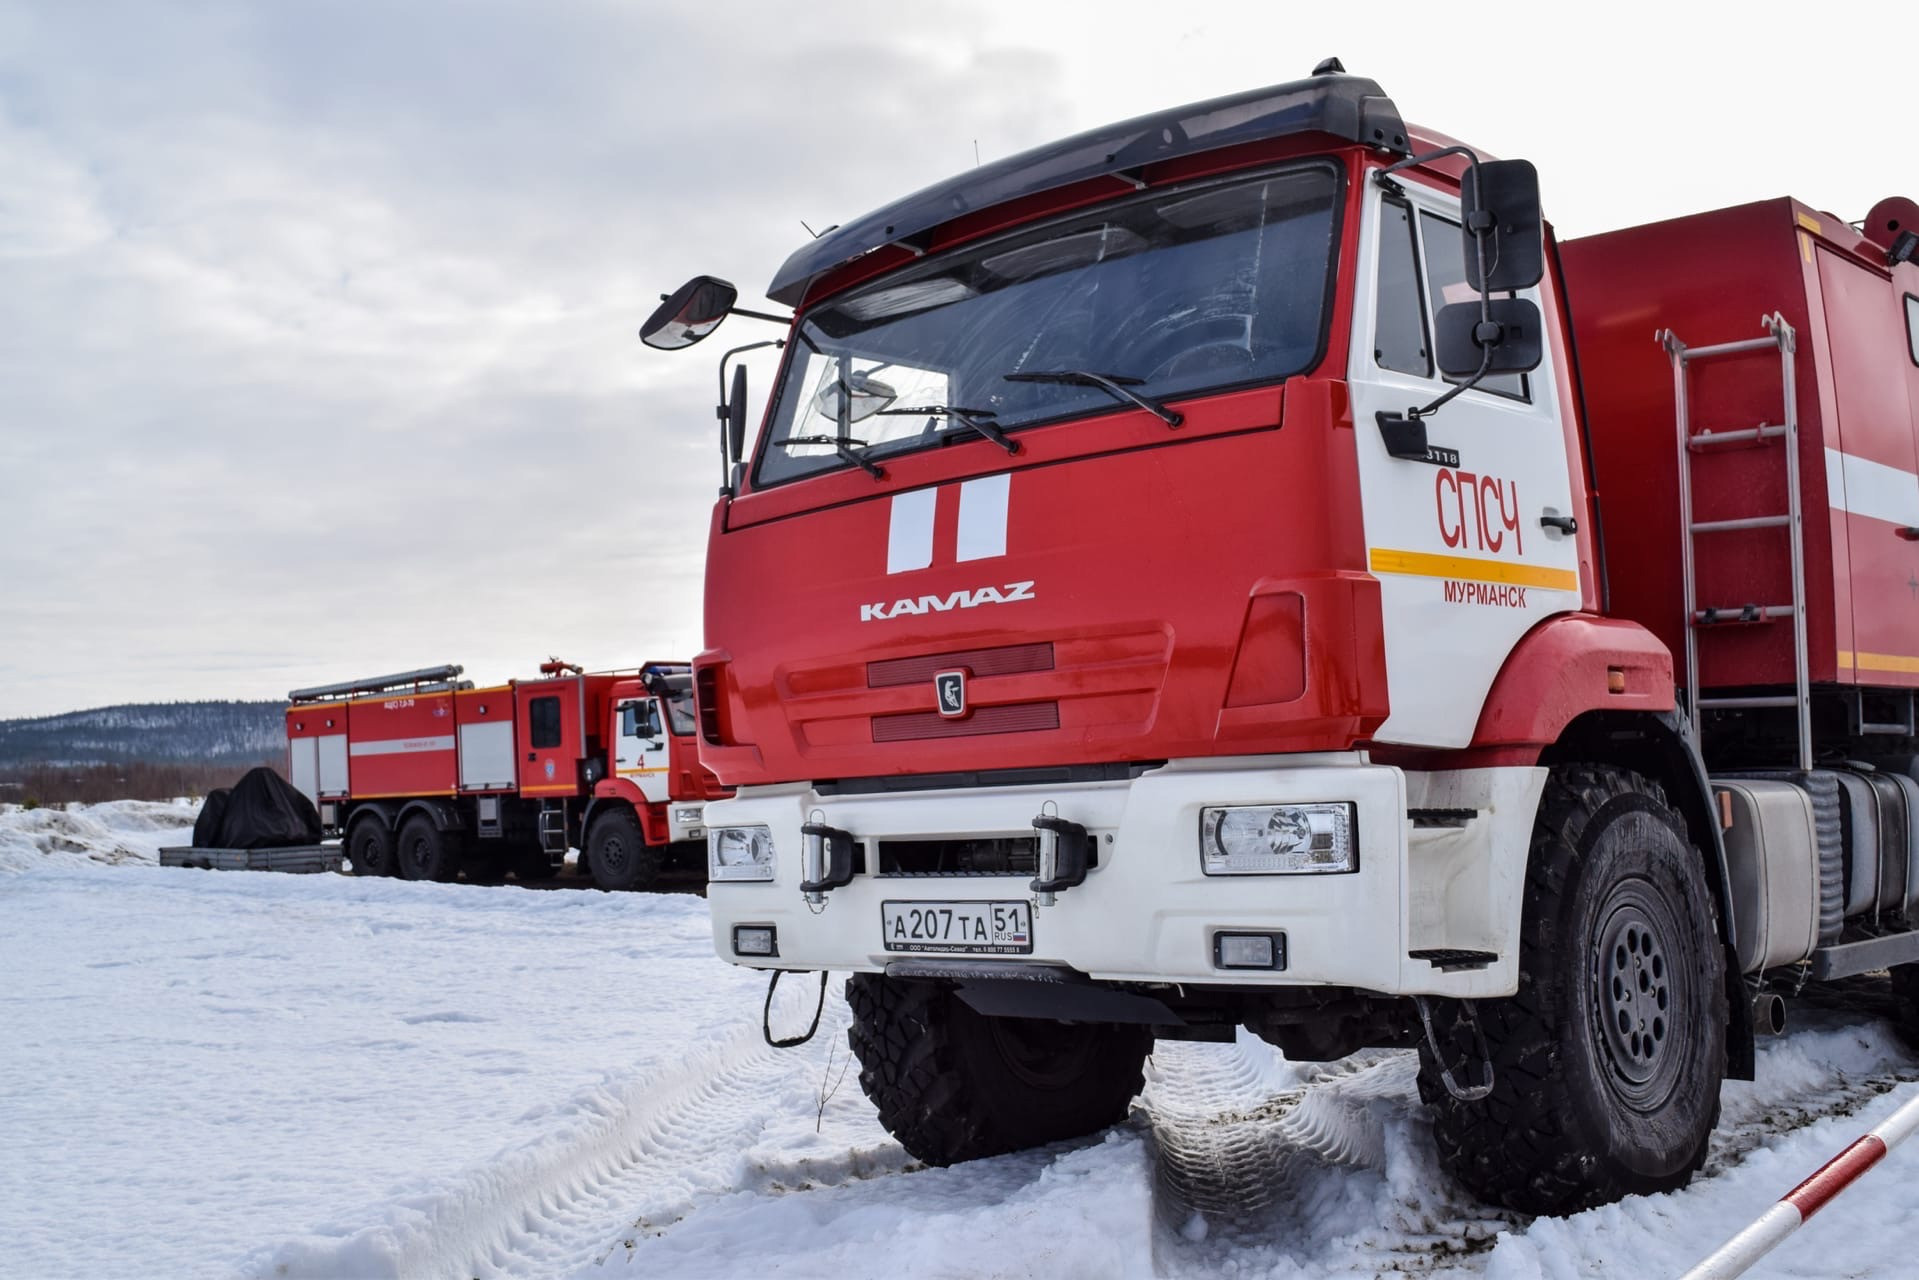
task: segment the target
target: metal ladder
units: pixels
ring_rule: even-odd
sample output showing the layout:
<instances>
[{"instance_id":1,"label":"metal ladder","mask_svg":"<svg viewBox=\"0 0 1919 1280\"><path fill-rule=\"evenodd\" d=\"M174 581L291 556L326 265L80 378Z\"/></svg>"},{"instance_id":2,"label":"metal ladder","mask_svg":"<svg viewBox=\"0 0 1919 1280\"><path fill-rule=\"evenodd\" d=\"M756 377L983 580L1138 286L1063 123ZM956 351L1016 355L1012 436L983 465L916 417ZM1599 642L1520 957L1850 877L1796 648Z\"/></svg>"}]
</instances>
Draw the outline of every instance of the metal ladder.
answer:
<instances>
[{"instance_id":1,"label":"metal ladder","mask_svg":"<svg viewBox=\"0 0 1919 1280\"><path fill-rule=\"evenodd\" d=\"M1797 720L1798 766L1802 771L1812 768L1809 662L1795 366L1796 334L1777 311L1761 320L1769 336L1690 349L1668 328L1655 336L1667 353L1674 375L1680 515L1682 529L1683 597L1687 611L1685 651L1685 685L1691 705L1688 722L1695 749L1699 749L1701 712L1716 708L1794 708ZM1792 594L1791 603L1701 607L1695 579L1696 542L1699 538L1725 532L1779 527L1789 531ZM1702 697L1699 676L1699 632L1717 625L1768 622L1785 618L1792 619L1795 685L1792 696ZM1687 371L1694 362L1745 354L1776 348L1781 360L1783 407L1781 422L1734 430L1693 432L1691 428ZM1693 518L1692 473L1695 456L1717 447L1741 444L1755 445L1778 439L1784 441L1788 512L1722 520L1697 521Z\"/></svg>"},{"instance_id":2,"label":"metal ladder","mask_svg":"<svg viewBox=\"0 0 1919 1280\"><path fill-rule=\"evenodd\" d=\"M551 801L544 804L537 818L537 830L542 850L548 853L565 853L568 846L567 834L567 817L564 807L554 808Z\"/></svg>"}]
</instances>

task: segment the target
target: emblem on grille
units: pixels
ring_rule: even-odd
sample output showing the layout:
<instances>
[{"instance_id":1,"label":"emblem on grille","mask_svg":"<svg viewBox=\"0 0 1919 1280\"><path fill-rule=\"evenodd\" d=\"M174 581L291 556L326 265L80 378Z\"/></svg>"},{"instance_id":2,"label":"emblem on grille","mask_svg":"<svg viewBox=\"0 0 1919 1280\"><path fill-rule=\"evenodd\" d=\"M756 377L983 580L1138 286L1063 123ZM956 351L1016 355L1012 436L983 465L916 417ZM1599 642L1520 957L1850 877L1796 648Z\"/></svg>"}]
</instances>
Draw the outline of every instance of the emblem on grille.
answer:
<instances>
[{"instance_id":1,"label":"emblem on grille","mask_svg":"<svg viewBox=\"0 0 1919 1280\"><path fill-rule=\"evenodd\" d=\"M937 673L934 678L937 709L942 716L957 717L965 715L967 710L965 683L965 674L962 670Z\"/></svg>"}]
</instances>

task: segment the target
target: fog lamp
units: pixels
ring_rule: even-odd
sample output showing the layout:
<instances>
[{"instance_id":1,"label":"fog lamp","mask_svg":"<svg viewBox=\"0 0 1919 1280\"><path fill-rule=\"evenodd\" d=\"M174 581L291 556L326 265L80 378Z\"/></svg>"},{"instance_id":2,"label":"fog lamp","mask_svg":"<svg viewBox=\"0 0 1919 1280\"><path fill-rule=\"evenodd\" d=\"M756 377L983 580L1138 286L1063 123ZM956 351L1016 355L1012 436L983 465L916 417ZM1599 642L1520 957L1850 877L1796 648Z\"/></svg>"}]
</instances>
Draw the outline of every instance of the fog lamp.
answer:
<instances>
[{"instance_id":1,"label":"fog lamp","mask_svg":"<svg viewBox=\"0 0 1919 1280\"><path fill-rule=\"evenodd\" d=\"M736 925L732 929L733 948L737 956L778 957L776 929L772 926Z\"/></svg>"},{"instance_id":2,"label":"fog lamp","mask_svg":"<svg viewBox=\"0 0 1919 1280\"><path fill-rule=\"evenodd\" d=\"M1203 872L1208 875L1349 873L1357 870L1356 807L1347 803L1315 803L1296 805L1219 807L1202 809L1200 839Z\"/></svg>"},{"instance_id":3,"label":"fog lamp","mask_svg":"<svg viewBox=\"0 0 1919 1280\"><path fill-rule=\"evenodd\" d=\"M1284 933L1233 933L1221 932L1214 935L1214 966L1221 969L1252 969L1275 970L1286 968L1285 937Z\"/></svg>"},{"instance_id":4,"label":"fog lamp","mask_svg":"<svg viewBox=\"0 0 1919 1280\"><path fill-rule=\"evenodd\" d=\"M703 806L691 806L674 809L674 820L683 825L698 825L703 819Z\"/></svg>"}]
</instances>

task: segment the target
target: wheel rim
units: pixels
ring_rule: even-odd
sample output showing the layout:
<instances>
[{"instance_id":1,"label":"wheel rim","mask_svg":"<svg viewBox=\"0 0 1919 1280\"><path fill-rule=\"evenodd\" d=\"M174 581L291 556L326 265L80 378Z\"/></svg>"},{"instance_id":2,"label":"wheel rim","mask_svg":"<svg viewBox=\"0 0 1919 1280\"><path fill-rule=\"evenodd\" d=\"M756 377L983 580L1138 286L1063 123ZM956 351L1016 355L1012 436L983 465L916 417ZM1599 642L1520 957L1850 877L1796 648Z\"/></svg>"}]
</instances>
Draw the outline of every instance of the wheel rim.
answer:
<instances>
[{"instance_id":1,"label":"wheel rim","mask_svg":"<svg viewBox=\"0 0 1919 1280\"><path fill-rule=\"evenodd\" d=\"M599 847L599 865L603 873L610 877L615 877L623 873L629 860L629 853L623 840L616 835L602 837Z\"/></svg>"},{"instance_id":2,"label":"wheel rim","mask_svg":"<svg viewBox=\"0 0 1919 1280\"><path fill-rule=\"evenodd\" d=\"M1615 1095L1638 1111L1650 1112L1662 1106L1672 1092L1685 1059L1681 1028L1688 994L1674 964L1673 942L1678 936L1677 923L1664 903L1643 880L1625 880L1615 885L1602 906L1593 938L1591 978L1592 1014L1608 1080Z\"/></svg>"},{"instance_id":3,"label":"wheel rim","mask_svg":"<svg viewBox=\"0 0 1919 1280\"><path fill-rule=\"evenodd\" d=\"M1068 1087L1077 1081L1085 1071L1093 1046L1094 1037L1087 1026L1028 1019L987 1018L990 1034L1001 1058L1013 1075L1033 1088L1054 1090Z\"/></svg>"}]
</instances>

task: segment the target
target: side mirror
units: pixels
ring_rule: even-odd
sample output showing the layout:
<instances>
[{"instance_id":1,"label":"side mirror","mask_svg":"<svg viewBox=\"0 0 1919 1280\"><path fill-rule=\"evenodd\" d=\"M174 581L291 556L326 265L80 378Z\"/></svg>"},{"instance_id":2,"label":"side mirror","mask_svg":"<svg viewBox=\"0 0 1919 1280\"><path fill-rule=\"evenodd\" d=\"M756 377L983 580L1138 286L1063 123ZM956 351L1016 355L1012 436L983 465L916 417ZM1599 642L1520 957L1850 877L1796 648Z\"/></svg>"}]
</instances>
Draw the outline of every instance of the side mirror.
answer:
<instances>
[{"instance_id":1,"label":"side mirror","mask_svg":"<svg viewBox=\"0 0 1919 1280\"><path fill-rule=\"evenodd\" d=\"M734 463L743 459L747 409L747 371L744 364L735 365L726 407L725 427L727 434L728 459Z\"/></svg>"},{"instance_id":2,"label":"side mirror","mask_svg":"<svg viewBox=\"0 0 1919 1280\"><path fill-rule=\"evenodd\" d=\"M643 342L656 349L673 350L690 346L708 336L722 322L737 300L737 289L730 283L711 276L697 276L665 298L639 330Z\"/></svg>"},{"instance_id":3,"label":"side mirror","mask_svg":"<svg viewBox=\"0 0 1919 1280\"><path fill-rule=\"evenodd\" d=\"M1528 288L1538 283L1544 274L1543 222L1538 177L1534 164L1525 160L1479 162L1477 200L1470 172L1462 185L1462 213L1466 234L1463 238L1467 283L1477 291L1495 293ZM1480 279L1480 259L1474 237L1484 240L1485 279Z\"/></svg>"},{"instance_id":4,"label":"side mirror","mask_svg":"<svg viewBox=\"0 0 1919 1280\"><path fill-rule=\"evenodd\" d=\"M1479 373L1486 352L1490 349L1491 359L1486 368L1488 374L1528 372L1538 367L1544 356L1543 327L1538 307L1527 299L1490 299L1490 321L1482 325L1480 301L1462 302L1441 307L1435 318L1435 358L1442 372L1453 378L1469 378Z\"/></svg>"}]
</instances>

